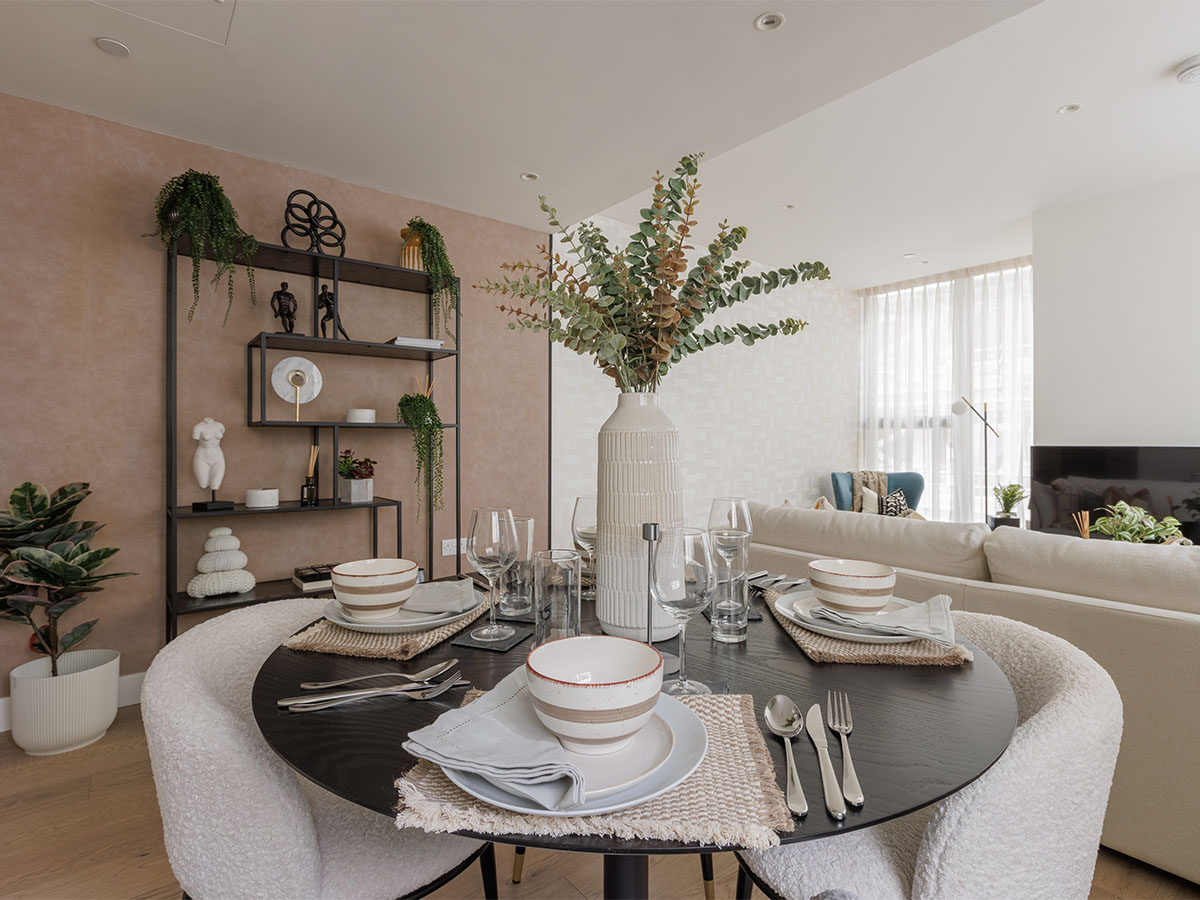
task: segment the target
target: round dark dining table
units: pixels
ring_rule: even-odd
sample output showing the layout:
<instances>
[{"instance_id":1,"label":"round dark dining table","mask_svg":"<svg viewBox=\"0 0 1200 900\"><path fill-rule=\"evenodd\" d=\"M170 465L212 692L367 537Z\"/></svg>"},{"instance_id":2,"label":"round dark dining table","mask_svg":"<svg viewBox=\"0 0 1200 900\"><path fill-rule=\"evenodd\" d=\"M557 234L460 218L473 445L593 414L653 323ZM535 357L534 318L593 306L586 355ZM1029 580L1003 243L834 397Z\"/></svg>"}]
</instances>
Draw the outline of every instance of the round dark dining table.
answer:
<instances>
[{"instance_id":1,"label":"round dark dining table","mask_svg":"<svg viewBox=\"0 0 1200 900\"><path fill-rule=\"evenodd\" d=\"M793 745L800 778L809 801L808 816L795 820L793 832L779 834L783 844L828 838L910 813L956 792L984 773L1004 753L1017 723L1017 702L1005 675L985 653L966 642L975 660L958 667L861 665L812 663L756 599L764 619L750 623L745 644L722 644L706 640L707 620L698 615L689 623L688 674L730 693L751 693L759 715L770 696L789 695L803 711L819 702L824 712L828 690L842 690L850 697L854 727L849 743L866 802L859 810L849 806L843 822L835 821L824 808L818 759L806 732ZM360 701L317 713L293 714L277 707L277 699L297 694L300 682L332 680L385 671L416 671L443 659L458 658L463 677L488 690L525 659L531 639L504 653L453 646L448 640L404 663L277 648L260 669L252 689L253 714L269 746L297 772L336 795L393 818L398 798L394 782L417 762L401 746L410 731L425 726L462 701L461 689L424 703L386 697ZM462 832L475 838L545 849L604 854L604 893L606 898L647 898L649 854L696 853L733 849L696 843L590 836L498 835ZM779 785L785 787L786 774L782 742L763 729ZM827 731L831 755L840 781L841 765L838 736ZM592 604L584 604L584 632L600 632ZM674 640L657 646L677 653Z\"/></svg>"}]
</instances>

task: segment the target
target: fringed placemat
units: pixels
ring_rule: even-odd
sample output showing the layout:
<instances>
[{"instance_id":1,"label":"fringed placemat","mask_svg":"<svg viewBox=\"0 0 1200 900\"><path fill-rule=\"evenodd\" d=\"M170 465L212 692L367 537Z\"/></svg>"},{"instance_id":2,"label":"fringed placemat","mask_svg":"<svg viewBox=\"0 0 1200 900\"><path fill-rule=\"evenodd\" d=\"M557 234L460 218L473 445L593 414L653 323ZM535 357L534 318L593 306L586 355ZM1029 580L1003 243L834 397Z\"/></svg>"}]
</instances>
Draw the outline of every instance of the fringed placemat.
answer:
<instances>
[{"instance_id":1,"label":"fringed placemat","mask_svg":"<svg viewBox=\"0 0 1200 900\"><path fill-rule=\"evenodd\" d=\"M454 785L438 766L423 759L396 783L400 796L397 827L417 827L430 832L468 831L493 834L594 835L693 842L722 846L764 849L780 844L777 832L791 832L794 823L776 779L771 759L755 717L753 699L750 695L703 695L677 698L695 712L707 728L708 750L697 771L671 791L637 806L606 814L572 817L538 816L507 811L478 800Z\"/></svg>"},{"instance_id":2,"label":"fringed placemat","mask_svg":"<svg viewBox=\"0 0 1200 900\"><path fill-rule=\"evenodd\" d=\"M452 637L473 623L490 608L490 597L468 616L431 630L396 634L379 634L351 631L324 618L286 640L283 645L290 649L359 657L399 660L407 660Z\"/></svg>"},{"instance_id":3,"label":"fringed placemat","mask_svg":"<svg viewBox=\"0 0 1200 900\"><path fill-rule=\"evenodd\" d=\"M764 593L765 604L775 618L793 640L809 658L816 662L828 662L858 664L957 666L973 660L973 654L960 644L948 649L926 639L894 644L875 644L850 641L818 634L801 627L784 617L776 608L776 602L784 595L767 589Z\"/></svg>"}]
</instances>

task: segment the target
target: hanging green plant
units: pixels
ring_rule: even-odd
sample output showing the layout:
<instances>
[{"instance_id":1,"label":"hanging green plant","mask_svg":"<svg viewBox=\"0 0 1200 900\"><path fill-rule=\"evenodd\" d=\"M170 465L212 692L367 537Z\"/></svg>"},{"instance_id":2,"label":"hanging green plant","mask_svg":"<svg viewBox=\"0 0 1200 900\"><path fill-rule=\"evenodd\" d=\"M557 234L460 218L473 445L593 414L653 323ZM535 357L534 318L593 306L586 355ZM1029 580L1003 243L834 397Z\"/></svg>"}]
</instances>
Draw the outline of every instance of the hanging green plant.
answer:
<instances>
[{"instance_id":1,"label":"hanging green plant","mask_svg":"<svg viewBox=\"0 0 1200 900\"><path fill-rule=\"evenodd\" d=\"M416 238L419 244L422 268L429 274L433 311L434 334L439 337L443 326L451 339L456 339L450 327L459 299L459 284L453 267L448 257L443 238L437 228L420 217L414 217L408 222L409 240Z\"/></svg>"},{"instance_id":2,"label":"hanging green plant","mask_svg":"<svg viewBox=\"0 0 1200 900\"><path fill-rule=\"evenodd\" d=\"M250 303L256 304L253 257L258 245L254 237L242 230L237 221L237 213L220 185L217 176L190 170L169 180L161 189L155 203L157 230L144 236L160 236L169 249L181 235L188 234L192 259L192 283L194 297L186 318L191 321L199 301L201 261L209 249L218 267L211 283L217 284L223 276L227 278L228 303L225 318L226 322L234 300L233 276L236 258L245 266L250 289Z\"/></svg>"},{"instance_id":3,"label":"hanging green plant","mask_svg":"<svg viewBox=\"0 0 1200 900\"><path fill-rule=\"evenodd\" d=\"M422 487L432 474L432 507L436 510L443 509L443 435L442 422L435 403L431 398L431 387L427 393L405 394L397 404L397 421L407 425L412 429L417 470L416 474L417 496L417 520L420 520Z\"/></svg>"}]
</instances>

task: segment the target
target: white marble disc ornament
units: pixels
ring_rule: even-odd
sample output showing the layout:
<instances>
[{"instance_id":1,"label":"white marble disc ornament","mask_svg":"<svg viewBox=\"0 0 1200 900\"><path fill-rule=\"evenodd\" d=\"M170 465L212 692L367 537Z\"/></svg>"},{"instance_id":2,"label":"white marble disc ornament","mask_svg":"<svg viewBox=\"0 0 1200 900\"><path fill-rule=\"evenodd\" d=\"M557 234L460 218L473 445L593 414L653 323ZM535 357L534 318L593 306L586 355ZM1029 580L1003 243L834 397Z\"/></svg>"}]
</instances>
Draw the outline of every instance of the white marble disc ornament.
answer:
<instances>
[{"instance_id":1,"label":"white marble disc ornament","mask_svg":"<svg viewBox=\"0 0 1200 900\"><path fill-rule=\"evenodd\" d=\"M277 395L286 402L295 406L296 412L296 420L299 421L299 405L309 402L319 395L322 387L322 374L316 365L306 358L295 356L283 358L273 369L271 376L272 387Z\"/></svg>"}]
</instances>

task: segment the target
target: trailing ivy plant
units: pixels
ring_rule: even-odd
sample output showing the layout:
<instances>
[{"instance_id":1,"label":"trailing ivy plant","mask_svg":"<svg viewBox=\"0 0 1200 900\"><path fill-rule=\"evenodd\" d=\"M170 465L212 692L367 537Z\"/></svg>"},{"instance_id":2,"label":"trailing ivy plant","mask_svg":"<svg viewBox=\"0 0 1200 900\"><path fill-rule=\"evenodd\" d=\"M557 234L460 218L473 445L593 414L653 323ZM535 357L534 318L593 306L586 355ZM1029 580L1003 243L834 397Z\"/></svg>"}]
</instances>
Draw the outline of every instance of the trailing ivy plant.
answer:
<instances>
[{"instance_id":1,"label":"trailing ivy plant","mask_svg":"<svg viewBox=\"0 0 1200 900\"><path fill-rule=\"evenodd\" d=\"M418 238L423 269L429 274L433 311L433 323L436 336L440 336L443 326L449 338L457 340L450 327L459 299L459 284L447 253L442 235L437 228L420 217L414 217L408 222L409 236Z\"/></svg>"},{"instance_id":2,"label":"trailing ivy plant","mask_svg":"<svg viewBox=\"0 0 1200 900\"><path fill-rule=\"evenodd\" d=\"M1091 527L1091 531L1107 535L1116 541L1140 543L1165 543L1169 542L1190 543L1182 534L1179 520L1169 515L1158 521L1144 509L1130 505L1124 501L1118 501L1112 506L1104 508L1110 515L1098 518Z\"/></svg>"},{"instance_id":3,"label":"trailing ivy plant","mask_svg":"<svg viewBox=\"0 0 1200 900\"><path fill-rule=\"evenodd\" d=\"M422 486L432 474L432 506L435 511L443 508L443 431L441 418L435 403L424 393L405 394L397 404L397 421L407 425L412 429L416 464L417 506L417 520L420 520Z\"/></svg>"},{"instance_id":4,"label":"trailing ivy plant","mask_svg":"<svg viewBox=\"0 0 1200 900\"><path fill-rule=\"evenodd\" d=\"M224 276L227 280L228 302L225 317L226 323L234 300L233 278L236 260L240 260L246 270L252 304L256 304L253 257L258 245L256 239L241 228L237 221L237 213L220 185L217 175L190 170L169 180L161 189L155 203L157 230L144 236L160 236L169 249L182 234L188 234L192 259L193 300L187 315L188 322L192 320L200 295L200 264L210 250L217 267L212 283L216 285Z\"/></svg>"},{"instance_id":5,"label":"trailing ivy plant","mask_svg":"<svg viewBox=\"0 0 1200 900\"><path fill-rule=\"evenodd\" d=\"M571 259L540 245L538 259L502 264L505 276L476 285L481 291L515 299L518 305L504 304L498 308L513 318L508 327L548 332L550 339L591 358L625 392L653 392L671 367L687 356L713 346L738 341L750 346L770 336L798 334L808 323L790 316L773 323L701 327L707 315L800 281L830 278L829 270L822 262L804 262L754 275L745 274L749 261L731 259L748 234L747 228L722 222L715 237L689 270L687 260L700 182L696 178L703 153L683 157L670 176L656 173L649 205L641 211L641 222L623 249L611 246L599 227L589 221L567 230L543 196L538 200Z\"/></svg>"},{"instance_id":6,"label":"trailing ivy plant","mask_svg":"<svg viewBox=\"0 0 1200 900\"><path fill-rule=\"evenodd\" d=\"M90 633L99 619L90 619L60 634L59 618L85 600L87 594L99 591L101 582L135 573L95 573L119 550L115 548L90 548L90 540L102 526L90 521L71 521L76 506L90 494L87 483L69 483L50 493L41 484L25 482L12 491L7 509L0 512L0 619L25 625L33 631L29 643L30 650L50 657L52 677L58 674L58 660L61 654L79 645Z\"/></svg>"}]
</instances>

